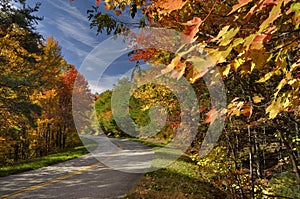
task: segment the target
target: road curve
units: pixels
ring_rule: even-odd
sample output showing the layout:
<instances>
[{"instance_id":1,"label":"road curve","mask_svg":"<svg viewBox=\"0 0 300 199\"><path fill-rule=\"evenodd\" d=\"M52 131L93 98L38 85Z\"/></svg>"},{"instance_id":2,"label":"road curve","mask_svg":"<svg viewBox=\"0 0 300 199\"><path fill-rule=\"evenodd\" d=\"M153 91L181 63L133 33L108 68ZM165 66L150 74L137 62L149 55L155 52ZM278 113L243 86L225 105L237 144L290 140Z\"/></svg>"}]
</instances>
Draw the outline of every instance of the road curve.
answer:
<instances>
[{"instance_id":1,"label":"road curve","mask_svg":"<svg viewBox=\"0 0 300 199\"><path fill-rule=\"evenodd\" d=\"M139 180L151 165L151 161L153 158L153 154L152 150L140 143L127 140L117 139L111 139L109 140L117 146L117 151L104 154L101 148L105 143L103 137L92 137L87 137L98 142L98 147L92 154L88 154L76 159L71 160L51 166L23 173L0 178L0 194L1 198L62 198L82 198L86 199L93 198L122 198Z\"/></svg>"}]
</instances>

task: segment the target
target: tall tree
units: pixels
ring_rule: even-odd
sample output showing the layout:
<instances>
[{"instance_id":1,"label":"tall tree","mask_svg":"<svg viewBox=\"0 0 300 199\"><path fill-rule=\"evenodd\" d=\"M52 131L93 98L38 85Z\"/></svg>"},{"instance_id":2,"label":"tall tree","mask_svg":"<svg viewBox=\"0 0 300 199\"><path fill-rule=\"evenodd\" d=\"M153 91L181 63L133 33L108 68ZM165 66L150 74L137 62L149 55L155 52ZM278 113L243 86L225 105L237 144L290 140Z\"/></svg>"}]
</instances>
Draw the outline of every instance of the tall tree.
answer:
<instances>
[{"instance_id":1,"label":"tall tree","mask_svg":"<svg viewBox=\"0 0 300 199\"><path fill-rule=\"evenodd\" d=\"M38 89L40 82L37 73L38 69L37 65L39 57L42 51L40 50L39 45L41 42L41 36L34 31L33 24L38 18L32 15L38 9L38 5L34 8L26 7L25 1L13 1L5 0L0 2L0 60L0 68L1 74L0 83L1 87L0 106L1 123L0 132L8 146L13 151L15 160L22 158L26 158L25 151L28 146L26 129L30 126L34 126L35 122L35 115L40 113L40 107L33 103L30 98L30 94L36 89Z\"/></svg>"},{"instance_id":2,"label":"tall tree","mask_svg":"<svg viewBox=\"0 0 300 199\"><path fill-rule=\"evenodd\" d=\"M39 9L39 4L32 8L27 5L25 0L2 0L0 3L0 165L19 161L21 159L27 159L32 157L45 155L52 151L72 146L79 143L80 141L73 123L72 112L72 92L74 88L74 83L77 76L81 80L78 89L88 92L88 86L83 76L78 73L74 66L66 63L61 54L61 48L55 40L51 36L45 43L40 34L35 29L36 22L41 19L33 14Z\"/></svg>"},{"instance_id":3,"label":"tall tree","mask_svg":"<svg viewBox=\"0 0 300 199\"><path fill-rule=\"evenodd\" d=\"M184 76L192 82L196 81L206 73L194 73L194 63L200 62L201 58L193 55L187 58L180 56L186 52L191 52L195 49L203 49L207 52L224 79L228 92L227 121L225 135L220 141L220 146L225 146L229 157L234 159L233 163L236 170L247 166L251 171L245 174L249 177L251 186L247 188L247 181L242 180L242 174L233 170L228 171L238 173L239 187L245 186L238 191L244 198L249 196L253 198L260 193L255 193L256 184L259 179L264 177L261 171L262 165L260 159L267 150L270 152L270 145L274 144L278 146L281 156L280 161L284 164L290 164L299 184L300 182L299 157L296 153L299 133L299 94L300 83L299 79L300 63L299 56L300 20L300 3L295 0L280 0L276 1L262 0L255 1L251 0L239 1L228 0L212 1L181 0L171 1L143 1L105 1L105 7L113 11L118 15L127 13L122 11L125 5L129 7L133 18L140 9L144 14L144 18L149 26L167 29L171 28L188 36L185 40L186 48L180 47L185 50L176 54L155 49L155 47L133 51L134 60L144 59L153 63L164 63L167 70L162 70L162 73L177 71L181 74L177 78ZM101 18L95 12L90 15L91 24L103 29ZM264 166L265 172L274 167L277 162ZM136 38L136 41L143 45L144 39ZM203 70L207 72L217 69L211 67ZM212 121L213 114L210 114L207 121ZM229 185L227 180L227 185L233 190L234 183ZM242 159L248 159L248 164L243 163ZM244 154L243 150L251 151L247 155ZM118 28L108 24L108 28ZM248 189L247 193L242 189ZM143 34L140 38L145 38ZM281 158L285 159L285 163Z\"/></svg>"}]
</instances>

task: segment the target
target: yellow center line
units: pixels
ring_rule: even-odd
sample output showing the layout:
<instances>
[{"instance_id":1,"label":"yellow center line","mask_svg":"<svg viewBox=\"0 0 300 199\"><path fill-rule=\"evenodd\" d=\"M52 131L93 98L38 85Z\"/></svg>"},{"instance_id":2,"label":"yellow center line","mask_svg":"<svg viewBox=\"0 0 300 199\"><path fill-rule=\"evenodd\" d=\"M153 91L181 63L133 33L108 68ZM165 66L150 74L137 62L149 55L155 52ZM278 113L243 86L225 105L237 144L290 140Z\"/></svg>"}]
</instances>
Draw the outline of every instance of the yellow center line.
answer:
<instances>
[{"instance_id":1,"label":"yellow center line","mask_svg":"<svg viewBox=\"0 0 300 199\"><path fill-rule=\"evenodd\" d=\"M108 161L114 157L119 154L122 149L122 146L118 143L116 143L120 148L117 152L113 154L109 157L107 157L104 161L95 163L93 164L78 170L62 176L58 177L42 183L32 186L22 189L13 193L2 196L1 198L4 199L10 198L10 197L19 195L26 192L32 191L37 189L42 188L48 185L61 181L65 179L76 175L93 168L99 165Z\"/></svg>"},{"instance_id":2,"label":"yellow center line","mask_svg":"<svg viewBox=\"0 0 300 199\"><path fill-rule=\"evenodd\" d=\"M23 193L35 190L46 186L53 183L60 181L78 174L83 172L87 170L95 167L101 164L102 163L98 162L96 163L79 170L73 172L66 175L61 176L45 182L26 188L23 189L18 191L11 194L5 195L1 198L4 199L14 196L19 195Z\"/></svg>"}]
</instances>

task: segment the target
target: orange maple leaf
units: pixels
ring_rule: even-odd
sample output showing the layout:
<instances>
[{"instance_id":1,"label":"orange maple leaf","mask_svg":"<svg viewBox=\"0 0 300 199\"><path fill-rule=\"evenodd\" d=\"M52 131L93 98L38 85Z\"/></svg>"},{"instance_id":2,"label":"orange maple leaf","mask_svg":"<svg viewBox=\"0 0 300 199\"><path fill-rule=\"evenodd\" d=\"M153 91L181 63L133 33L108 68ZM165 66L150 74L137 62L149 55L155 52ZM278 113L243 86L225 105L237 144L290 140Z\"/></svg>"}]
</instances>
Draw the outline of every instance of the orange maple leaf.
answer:
<instances>
[{"instance_id":1,"label":"orange maple leaf","mask_svg":"<svg viewBox=\"0 0 300 199\"><path fill-rule=\"evenodd\" d=\"M185 23L180 23L185 26L185 28L183 32L183 34L187 35L190 40L189 42L193 39L199 30L199 28L201 24L203 21L198 17L194 17L192 20L188 21Z\"/></svg>"},{"instance_id":2,"label":"orange maple leaf","mask_svg":"<svg viewBox=\"0 0 300 199\"><path fill-rule=\"evenodd\" d=\"M119 10L115 10L115 14L118 16L122 14L123 13Z\"/></svg>"},{"instance_id":3,"label":"orange maple leaf","mask_svg":"<svg viewBox=\"0 0 300 199\"><path fill-rule=\"evenodd\" d=\"M97 6L100 2L100 0L96 0L96 4Z\"/></svg>"},{"instance_id":4,"label":"orange maple leaf","mask_svg":"<svg viewBox=\"0 0 300 199\"><path fill-rule=\"evenodd\" d=\"M163 1L159 1L155 4L157 4L157 7L162 8L162 11L159 12L162 14L174 11L175 10L181 9L186 3L187 1L184 2L183 0L175 0L169 1L171 0L167 0Z\"/></svg>"}]
</instances>

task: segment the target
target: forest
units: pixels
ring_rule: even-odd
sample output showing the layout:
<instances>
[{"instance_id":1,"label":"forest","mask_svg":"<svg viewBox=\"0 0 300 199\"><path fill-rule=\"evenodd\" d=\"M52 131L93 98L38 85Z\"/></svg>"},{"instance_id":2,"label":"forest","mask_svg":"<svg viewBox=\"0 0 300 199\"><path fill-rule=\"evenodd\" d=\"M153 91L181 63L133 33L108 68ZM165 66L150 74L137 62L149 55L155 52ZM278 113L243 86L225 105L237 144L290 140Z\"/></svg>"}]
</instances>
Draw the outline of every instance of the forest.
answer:
<instances>
[{"instance_id":1,"label":"forest","mask_svg":"<svg viewBox=\"0 0 300 199\"><path fill-rule=\"evenodd\" d=\"M67 63L63 58L61 52L61 48L56 40L52 37L45 39L36 30L36 25L42 18L34 16L39 9L40 3L33 7L29 7L25 1L19 1L19 6L13 6L10 0L0 0L0 66L0 91L0 166L11 165L19 161L44 156L63 149L81 144L80 140L75 128L72 115L72 99L73 85L77 76L81 79L81 88L88 91L87 83L83 76L79 75L77 70L74 65Z\"/></svg>"},{"instance_id":2,"label":"forest","mask_svg":"<svg viewBox=\"0 0 300 199\"><path fill-rule=\"evenodd\" d=\"M131 96L128 109L131 117L136 124L143 126L149 124L149 111L152 106L159 105L165 108L167 115L166 123L160 132L148 138L166 143L172 142L178 128L184 128L188 130L196 123L196 135L190 147L185 151L201 173L201 178L220 190L227 193L230 198L300 198L300 103L299 99L300 79L300 3L296 0L151 0L110 0L98 1L87 12L87 20L96 34L109 34L133 38L143 49L137 48L127 55L132 62L142 61L158 67L133 74L132 80L126 79L120 80L113 89L90 97L95 100L95 105L99 126L106 135L112 137L130 137L127 132L122 131L114 119L111 101L113 93L125 84L137 83L153 77L152 73L169 74L176 80L187 79L197 95L199 121L192 120L181 126L181 115L186 111L177 96L163 85L146 84L136 89ZM43 156L55 151L76 145L80 142L74 123L72 113L72 94L76 77L82 93L89 93L88 83L83 76L79 74L75 66L66 62L62 56L60 47L54 38L45 39L36 31L35 26L41 18L35 16L40 4L32 8L27 6L25 0L19 0L20 7L11 6L11 0L0 0L0 70L0 165L6 165L26 159ZM166 50L171 46L161 34L158 40L146 43L152 35L134 34L129 33L132 28L148 28L173 30L184 35L183 43L175 52ZM225 123L216 145L203 157L199 150L204 141L205 133L218 116L225 114ZM216 74L224 84L226 96L226 106L213 106L208 86L221 87L213 78L209 86L204 78L206 74ZM205 51L213 64L203 65L206 60L198 56ZM133 23L122 20L124 16L134 19ZM165 47L164 49L154 48L158 44ZM141 139L148 136L141 133Z\"/></svg>"}]
</instances>

